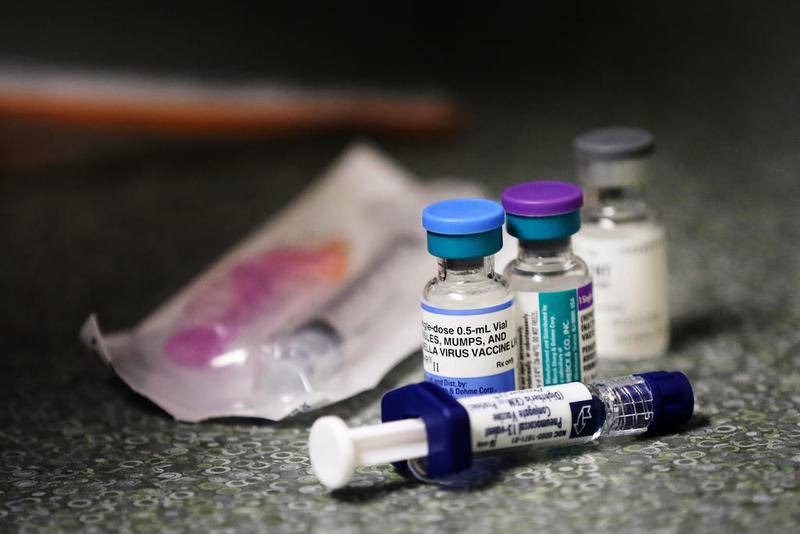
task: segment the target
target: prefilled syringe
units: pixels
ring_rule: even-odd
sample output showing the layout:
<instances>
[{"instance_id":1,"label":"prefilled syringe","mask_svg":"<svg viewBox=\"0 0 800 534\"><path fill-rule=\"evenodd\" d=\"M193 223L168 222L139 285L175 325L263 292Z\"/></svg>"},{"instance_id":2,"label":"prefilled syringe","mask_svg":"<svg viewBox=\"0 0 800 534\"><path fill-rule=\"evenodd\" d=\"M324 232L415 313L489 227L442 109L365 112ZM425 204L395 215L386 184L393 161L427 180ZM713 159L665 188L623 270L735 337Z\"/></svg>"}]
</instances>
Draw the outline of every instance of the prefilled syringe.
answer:
<instances>
[{"instance_id":1,"label":"prefilled syringe","mask_svg":"<svg viewBox=\"0 0 800 534\"><path fill-rule=\"evenodd\" d=\"M424 459L426 476L433 478L454 474L471 466L473 455L517 446L548 447L586 443L599 437L668 432L688 422L693 413L694 397L690 381L680 372L657 371L604 380L590 384L572 383L456 399L439 386L426 382L405 386L389 392L382 399L382 424L349 428L343 420L334 416L321 417L311 426L309 450L313 470L321 482L329 488L341 488L349 482L356 467L391 462L400 468L409 460Z\"/></svg>"}]
</instances>

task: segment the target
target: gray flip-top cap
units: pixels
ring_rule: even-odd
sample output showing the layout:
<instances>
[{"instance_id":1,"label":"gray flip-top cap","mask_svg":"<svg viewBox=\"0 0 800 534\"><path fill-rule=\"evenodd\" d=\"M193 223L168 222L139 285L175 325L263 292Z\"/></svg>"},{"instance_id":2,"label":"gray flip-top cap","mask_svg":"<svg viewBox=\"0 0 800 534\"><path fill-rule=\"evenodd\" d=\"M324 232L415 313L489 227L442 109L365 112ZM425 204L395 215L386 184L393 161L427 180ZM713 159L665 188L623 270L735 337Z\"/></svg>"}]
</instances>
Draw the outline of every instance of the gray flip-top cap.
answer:
<instances>
[{"instance_id":1,"label":"gray flip-top cap","mask_svg":"<svg viewBox=\"0 0 800 534\"><path fill-rule=\"evenodd\" d=\"M640 157L651 154L655 148L655 143L653 135L643 128L615 126L595 129L579 134L574 141L575 154L580 158L589 159L619 160Z\"/></svg>"}]
</instances>

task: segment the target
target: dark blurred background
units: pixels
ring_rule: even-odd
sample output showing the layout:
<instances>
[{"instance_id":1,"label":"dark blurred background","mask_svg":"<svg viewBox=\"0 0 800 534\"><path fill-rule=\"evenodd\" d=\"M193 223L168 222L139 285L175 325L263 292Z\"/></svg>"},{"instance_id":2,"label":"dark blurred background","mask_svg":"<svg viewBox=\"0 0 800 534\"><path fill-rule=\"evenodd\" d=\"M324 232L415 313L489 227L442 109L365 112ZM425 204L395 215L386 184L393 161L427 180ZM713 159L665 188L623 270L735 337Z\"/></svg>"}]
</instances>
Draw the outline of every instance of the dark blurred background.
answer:
<instances>
[{"instance_id":1,"label":"dark blurred background","mask_svg":"<svg viewBox=\"0 0 800 534\"><path fill-rule=\"evenodd\" d=\"M261 530L288 520L287 531L311 531L310 515L329 525L374 528L376 516L398 530L418 532L417 518L464 532L486 524L485 512L530 528L519 507L550 513L561 529L646 527L655 522L661 530L797 530L797 438L800 345L800 5L796 2L538 2L521 11L500 3L439 7L429 3L331 4L324 8L308 2L186 4L5 2L0 11L0 265L0 523L46 525L55 530L86 529L90 519L107 528L185 529L208 511L216 526ZM274 464L247 510L224 487L198 484L223 447L179 436L215 436L221 445L258 439L302 456L306 429L316 413L275 424L232 421L181 424L132 392L78 342L78 329L92 311L109 331L133 326L304 188L355 139L369 139L422 180L448 175L482 182L493 195L516 180L575 178L571 141L582 130L612 123L651 129L658 143L649 199L661 215L668 233L673 345L665 358L616 370L614 375L652 367L685 370L695 386L699 419L691 430L633 453L602 448L598 469L611 483L583 489L583 478L557 490L543 479L515 480L511 490L451 492L397 483L329 496L311 480L299 493L297 472L257 449L249 458ZM54 68L67 80L150 80L156 89L176 78L198 88L246 87L267 82L289 86L256 123L248 108L225 104L212 121L213 98L182 109L183 100L119 111L128 94L100 114L98 109L120 95L113 90L74 106L31 76L19 87L19 73L52 73ZM329 409L374 420L379 392L419 376L418 353L397 368L380 388ZM179 484L173 485L158 468L175 455ZM624 524L608 501L631 503ZM175 508L174 487L196 496ZM574 469L565 455L555 471ZM417 114L420 98L433 106Z\"/></svg>"},{"instance_id":2,"label":"dark blurred background","mask_svg":"<svg viewBox=\"0 0 800 534\"><path fill-rule=\"evenodd\" d=\"M286 204L355 137L368 137L420 177L455 176L484 181L494 193L514 180L573 177L571 138L583 129L606 124L632 124L652 129L660 145L652 201L665 215L671 237L686 240L670 260L682 280L671 280L676 314L703 314L698 292L735 304L755 282L745 278L715 285L697 271L704 269L734 269L738 235L728 229L746 219L751 244L750 260L783 266L773 274L788 283L797 278L797 259L779 250L796 244L800 118L800 7L796 2L706 3L573 2L541 3L522 11L500 6L438 8L411 3L364 7L224 3L216 7L126 4L84 6L57 2L12 2L0 14L0 63L51 66L110 74L126 73L230 83L272 80L313 88L336 87L374 88L391 92L435 91L460 104L465 120L456 130L423 135L349 126L241 133L182 135L145 128L93 126L32 118L0 108L0 246L6 255L0 273L4 349L3 378L52 373L51 383L75 378L61 372L66 365L101 372L76 343L77 328L89 312L97 310L109 330L134 324L278 207ZM784 307L796 305L797 297L777 289L768 295ZM767 240L784 240L769 250L757 248ZM703 242L691 241L703 228ZM28 382L11 378L23 390Z\"/></svg>"}]
</instances>

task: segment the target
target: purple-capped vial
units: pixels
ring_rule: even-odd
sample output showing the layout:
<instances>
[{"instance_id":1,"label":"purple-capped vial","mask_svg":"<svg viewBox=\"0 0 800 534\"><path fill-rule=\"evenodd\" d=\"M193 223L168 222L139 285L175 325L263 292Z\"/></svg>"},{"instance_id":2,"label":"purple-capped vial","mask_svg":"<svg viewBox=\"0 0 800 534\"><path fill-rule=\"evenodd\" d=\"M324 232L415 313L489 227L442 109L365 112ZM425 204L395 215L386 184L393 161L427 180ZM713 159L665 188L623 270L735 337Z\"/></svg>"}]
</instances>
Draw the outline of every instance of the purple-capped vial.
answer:
<instances>
[{"instance_id":1,"label":"purple-capped vial","mask_svg":"<svg viewBox=\"0 0 800 534\"><path fill-rule=\"evenodd\" d=\"M519 240L518 256L506 266L504 273L515 294L519 351L518 360L518 381L520 389L574 382L591 382L596 375L596 360L592 278L586 263L572 253L571 238L581 227L580 210L583 204L582 189L574 184L556 181L524 182L510 187L502 193L502 203L506 212L508 233Z\"/></svg>"}]
</instances>

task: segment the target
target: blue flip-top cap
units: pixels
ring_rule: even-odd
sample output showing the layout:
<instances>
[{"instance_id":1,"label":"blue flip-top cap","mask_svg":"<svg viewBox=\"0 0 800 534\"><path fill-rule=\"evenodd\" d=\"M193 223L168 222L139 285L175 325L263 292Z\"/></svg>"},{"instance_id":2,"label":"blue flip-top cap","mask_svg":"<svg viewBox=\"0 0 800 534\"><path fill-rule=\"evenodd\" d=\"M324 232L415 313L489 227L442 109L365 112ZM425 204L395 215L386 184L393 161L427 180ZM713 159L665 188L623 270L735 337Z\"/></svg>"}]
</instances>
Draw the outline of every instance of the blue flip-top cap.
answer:
<instances>
[{"instance_id":1,"label":"blue flip-top cap","mask_svg":"<svg viewBox=\"0 0 800 534\"><path fill-rule=\"evenodd\" d=\"M428 231L428 250L432 255L449 259L461 259L488 256L498 252L502 247L502 227L505 221L505 214L502 206L497 202L487 199L471 198L445 200L431 204L423 210L422 218L423 226Z\"/></svg>"},{"instance_id":2,"label":"blue flip-top cap","mask_svg":"<svg viewBox=\"0 0 800 534\"><path fill-rule=\"evenodd\" d=\"M637 374L647 382L653 394L653 419L646 432L652 434L660 434L673 431L678 427L687 423L691 418L694 408L694 394L688 378L682 372L657 371Z\"/></svg>"}]
</instances>

